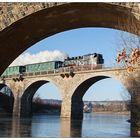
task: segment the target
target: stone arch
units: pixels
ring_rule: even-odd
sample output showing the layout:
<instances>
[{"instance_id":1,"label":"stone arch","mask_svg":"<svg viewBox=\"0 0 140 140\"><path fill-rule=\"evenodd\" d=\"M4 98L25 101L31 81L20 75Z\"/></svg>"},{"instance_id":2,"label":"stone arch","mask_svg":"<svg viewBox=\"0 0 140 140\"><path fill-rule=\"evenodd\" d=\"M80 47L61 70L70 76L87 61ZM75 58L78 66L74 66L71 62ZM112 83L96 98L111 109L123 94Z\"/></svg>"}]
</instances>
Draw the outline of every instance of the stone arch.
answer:
<instances>
[{"instance_id":1,"label":"stone arch","mask_svg":"<svg viewBox=\"0 0 140 140\"><path fill-rule=\"evenodd\" d=\"M79 28L88 27L102 27L118 29L122 30L126 30L130 32L135 33L134 28L130 28L130 23L127 22L128 18L131 18L135 23L139 25L138 17L137 19L136 16L132 11L131 8L121 6L109 3L67 3L58 6L44 9L29 15L17 21L1 31L0 34L0 43L2 47L0 53L0 65L1 63L0 73L2 73L6 68L15 58L32 45L45 38L55 34L58 33L68 30ZM139 29L138 27L137 34L139 34ZM14 51L8 51L6 50L10 50L11 49ZM125 29L123 25L127 26ZM10 47L9 45L7 42L10 42ZM122 26L119 25L120 22Z\"/></svg>"},{"instance_id":2,"label":"stone arch","mask_svg":"<svg viewBox=\"0 0 140 140\"><path fill-rule=\"evenodd\" d=\"M32 100L34 95L39 88L43 85L49 82L52 82L48 80L43 80L44 79L40 80L35 80L34 82L32 81L33 82L29 85L28 83L28 88L27 86L21 98L21 109L20 111L21 117L27 117L31 115L32 113ZM55 83L54 85L56 85Z\"/></svg>"},{"instance_id":3,"label":"stone arch","mask_svg":"<svg viewBox=\"0 0 140 140\"><path fill-rule=\"evenodd\" d=\"M59 88L59 90L61 90L60 87L60 81L56 79L58 79L58 77L54 78L56 77L53 76L49 77L39 77L33 78L29 79L31 78L25 80L24 84L25 82L24 89L27 89L29 86L38 81L45 81L53 83L55 86Z\"/></svg>"},{"instance_id":4,"label":"stone arch","mask_svg":"<svg viewBox=\"0 0 140 140\"><path fill-rule=\"evenodd\" d=\"M11 97L12 95L14 99L14 92L13 91L8 84L2 83L0 83L0 89L1 91L4 87L8 87L9 88L11 92Z\"/></svg>"},{"instance_id":5,"label":"stone arch","mask_svg":"<svg viewBox=\"0 0 140 140\"><path fill-rule=\"evenodd\" d=\"M71 107L71 118L76 119L83 118L83 104L84 106L82 99L85 93L89 88L89 87L98 81L106 78L110 78L106 76L95 76L97 77L93 77L88 79L84 81L79 85L78 86L74 92L72 96Z\"/></svg>"},{"instance_id":6,"label":"stone arch","mask_svg":"<svg viewBox=\"0 0 140 140\"><path fill-rule=\"evenodd\" d=\"M7 87L8 87L9 90L10 88L10 95L7 95L0 92L0 102L1 107L5 109L7 111L5 112L12 113L13 112L14 102L14 96L13 92L9 86L5 84L0 84L0 91L4 88Z\"/></svg>"},{"instance_id":7,"label":"stone arch","mask_svg":"<svg viewBox=\"0 0 140 140\"><path fill-rule=\"evenodd\" d=\"M0 84L0 90L6 86L5 84Z\"/></svg>"},{"instance_id":8,"label":"stone arch","mask_svg":"<svg viewBox=\"0 0 140 140\"><path fill-rule=\"evenodd\" d=\"M79 84L76 89L75 89L71 99L71 118L76 119L82 119L83 117L83 101L82 99L87 90L95 83L101 80L109 78L112 78L116 80L117 79L113 77L115 76L111 77L113 76L105 76L101 75L103 76L95 76L88 78Z\"/></svg>"}]
</instances>

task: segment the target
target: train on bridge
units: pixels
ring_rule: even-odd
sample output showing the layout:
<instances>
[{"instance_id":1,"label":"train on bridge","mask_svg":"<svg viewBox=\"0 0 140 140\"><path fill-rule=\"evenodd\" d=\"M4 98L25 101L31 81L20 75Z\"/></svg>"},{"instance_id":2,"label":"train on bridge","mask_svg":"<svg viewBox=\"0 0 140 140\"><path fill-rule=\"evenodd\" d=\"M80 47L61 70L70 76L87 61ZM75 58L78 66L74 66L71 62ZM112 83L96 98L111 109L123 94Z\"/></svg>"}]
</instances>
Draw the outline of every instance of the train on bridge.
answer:
<instances>
[{"instance_id":1,"label":"train on bridge","mask_svg":"<svg viewBox=\"0 0 140 140\"><path fill-rule=\"evenodd\" d=\"M102 66L104 62L104 60L102 54L94 53L90 54L84 55L83 56L71 57L72 58L67 57L64 61L52 61L39 63L29 64L22 66L24 65L20 66L12 66L7 68L1 76L2 77L13 75L21 75L27 73L31 73L40 72L49 71L58 70L60 69L70 67L68 68L73 68L73 69L79 66L83 66L87 67L92 65L93 69L97 69L102 68Z\"/></svg>"}]
</instances>

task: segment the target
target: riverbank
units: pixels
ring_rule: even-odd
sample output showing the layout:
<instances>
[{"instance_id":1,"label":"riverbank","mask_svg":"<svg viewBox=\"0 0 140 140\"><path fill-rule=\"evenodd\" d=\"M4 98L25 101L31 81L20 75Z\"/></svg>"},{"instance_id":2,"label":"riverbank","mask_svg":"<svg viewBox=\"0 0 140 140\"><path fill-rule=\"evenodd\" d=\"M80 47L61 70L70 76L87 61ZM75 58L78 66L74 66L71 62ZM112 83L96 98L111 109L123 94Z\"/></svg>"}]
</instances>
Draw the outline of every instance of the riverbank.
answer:
<instances>
[{"instance_id":1,"label":"riverbank","mask_svg":"<svg viewBox=\"0 0 140 140\"><path fill-rule=\"evenodd\" d=\"M102 111L100 112L94 112L92 113L99 114L110 114L123 115L130 115L130 112L129 111L119 112L106 111Z\"/></svg>"}]
</instances>

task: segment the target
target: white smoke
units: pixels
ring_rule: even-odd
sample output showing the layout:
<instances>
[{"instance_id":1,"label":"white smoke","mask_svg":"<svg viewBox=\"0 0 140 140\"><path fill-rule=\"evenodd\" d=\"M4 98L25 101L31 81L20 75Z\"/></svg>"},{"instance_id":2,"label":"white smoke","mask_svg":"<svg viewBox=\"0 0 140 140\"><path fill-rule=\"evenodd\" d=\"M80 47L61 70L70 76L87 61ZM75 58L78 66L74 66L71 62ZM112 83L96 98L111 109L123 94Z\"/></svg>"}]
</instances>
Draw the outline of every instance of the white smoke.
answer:
<instances>
[{"instance_id":1,"label":"white smoke","mask_svg":"<svg viewBox=\"0 0 140 140\"><path fill-rule=\"evenodd\" d=\"M67 54L63 52L58 50L53 50L55 51L43 51L36 54L26 53L22 54L13 61L10 65L11 66L16 66L29 64L36 63L51 61L63 61L64 59L68 57L68 56Z\"/></svg>"}]
</instances>

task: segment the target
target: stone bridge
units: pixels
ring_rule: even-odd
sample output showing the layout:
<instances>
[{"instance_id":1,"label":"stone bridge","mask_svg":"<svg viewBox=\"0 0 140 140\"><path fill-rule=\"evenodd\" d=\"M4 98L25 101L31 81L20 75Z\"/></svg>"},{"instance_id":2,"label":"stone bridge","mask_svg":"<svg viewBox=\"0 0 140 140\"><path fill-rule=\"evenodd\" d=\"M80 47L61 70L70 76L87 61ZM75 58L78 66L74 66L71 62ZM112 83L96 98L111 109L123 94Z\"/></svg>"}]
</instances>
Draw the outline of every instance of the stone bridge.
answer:
<instances>
[{"instance_id":1,"label":"stone bridge","mask_svg":"<svg viewBox=\"0 0 140 140\"><path fill-rule=\"evenodd\" d=\"M27 49L36 43L43 39L58 33L69 30L78 28L91 27L101 27L117 29L130 32L140 36L140 3L0 3L0 66L0 74L10 65L13 60ZM47 82L51 81L55 83L59 88L61 92L63 99L61 117L69 117L82 116L82 103L81 99L86 90L94 83L99 80L110 77L119 77L125 79L125 73L122 74L123 70L120 70L119 73L121 76L116 76L115 71L98 72L86 73L78 73L73 76L75 77L64 78L59 75L52 76L43 77L45 78L39 76L40 80L35 77L30 77L30 81L27 76L23 81L16 82L7 79L6 84L10 87L14 87L14 89L12 88L15 97L14 110L14 114L19 114L21 115L25 113L30 114L31 109L30 104L32 97L38 87ZM131 115L132 121L131 126L132 130L136 126L133 136L140 136L140 101L138 84L137 84L140 80L138 80L139 75L135 74L135 76L130 80L121 80L127 88L130 93L132 93L132 104ZM77 102L79 107L77 109ZM21 114L19 112L21 109Z\"/></svg>"},{"instance_id":2,"label":"stone bridge","mask_svg":"<svg viewBox=\"0 0 140 140\"><path fill-rule=\"evenodd\" d=\"M80 103L82 102L82 98L90 86L100 80L107 78L112 78L121 81L121 83L125 85L125 81L128 75L128 74L125 69L107 69L101 70L103 69L99 70L79 71L78 71L73 74L75 75L71 76L68 71L63 73L63 74L67 76L62 76L61 77L62 73L51 74L35 74L33 73L26 76L23 76L21 80L19 79L18 81L18 76L12 76L8 78L1 79L1 84L0 88L2 89L4 86L8 86L11 90L14 96L15 100L14 111L15 115L26 115L30 115L31 111L31 104L33 96L39 88L40 87L46 83L49 82L53 83L60 91L62 98L62 109L61 116L64 117L71 117L71 106L74 102L78 104L78 106L73 106L79 108ZM19 97L21 100L21 111L17 109L17 102L19 102ZM76 115L81 117L83 113L83 108L81 108L82 110L80 110L82 114L78 115ZM78 113L80 112L76 111L72 113Z\"/></svg>"},{"instance_id":3,"label":"stone bridge","mask_svg":"<svg viewBox=\"0 0 140 140\"><path fill-rule=\"evenodd\" d=\"M62 98L61 117L64 117L78 119L83 117L83 103L82 99L88 88L98 81L107 78L112 78L120 81L126 88L130 93L131 95L135 95L135 98L139 93L139 84L133 83L135 78L135 81L140 81L139 72L140 74L140 68L137 68L133 74L128 73L129 72L125 69L119 68L120 69L114 68L116 69L109 69L104 69L91 70L83 71L76 71L72 76L69 72L55 73L57 72L50 74L30 74L26 75L19 79L17 78L19 77L13 77L2 79L1 80L0 88L1 90L4 86L8 86L11 90L14 96L15 101L14 99L13 115L18 116L30 116L32 112L31 103L32 105L32 99L39 87L48 82L50 82L57 86L60 91ZM135 107L136 107L136 103L138 103L140 98L138 96L137 100L132 98L132 102L133 102ZM133 110L131 110L132 112L131 119L134 120L133 115L134 115ZM130 74L131 76L133 75L133 79L130 79ZM140 114L140 112L137 112L137 114Z\"/></svg>"}]
</instances>

